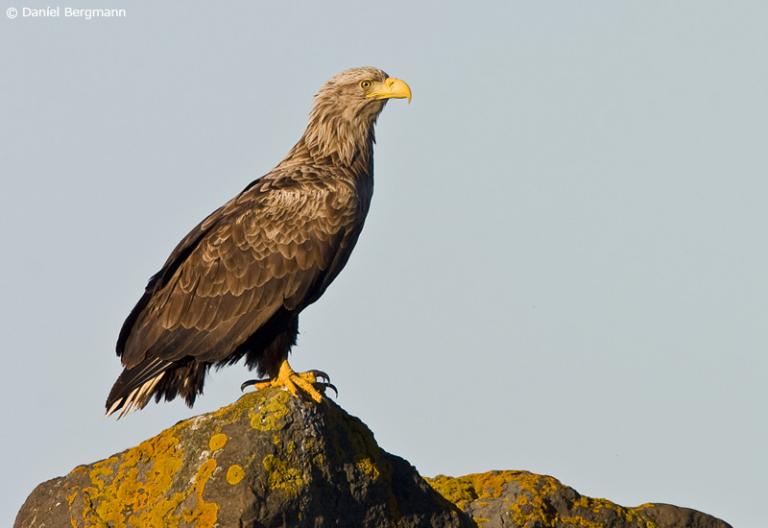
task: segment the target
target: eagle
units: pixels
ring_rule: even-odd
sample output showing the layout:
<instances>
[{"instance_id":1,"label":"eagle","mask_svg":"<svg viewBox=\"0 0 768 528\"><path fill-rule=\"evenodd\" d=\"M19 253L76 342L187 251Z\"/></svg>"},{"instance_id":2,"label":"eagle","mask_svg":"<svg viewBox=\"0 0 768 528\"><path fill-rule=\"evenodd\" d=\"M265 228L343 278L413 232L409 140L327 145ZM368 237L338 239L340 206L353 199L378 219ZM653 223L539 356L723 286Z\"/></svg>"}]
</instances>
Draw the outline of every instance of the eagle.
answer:
<instances>
[{"instance_id":1,"label":"eagle","mask_svg":"<svg viewBox=\"0 0 768 528\"><path fill-rule=\"evenodd\" d=\"M180 395L191 408L202 389L209 368L231 365L245 358L245 366L256 370L261 379L245 381L242 388L282 387L295 396L304 395L319 403L331 379L322 371L295 372L287 358L297 339L299 313L318 300L346 264L362 230L372 197L374 129L377 118L389 99L412 99L409 84L371 66L345 70L328 80L315 95L306 130L287 156L265 175L247 185L244 190L206 217L179 242L159 271L150 278L143 295L127 317L118 336L116 351L124 368L111 389L106 402L107 415L122 415L145 407L151 399L169 401Z\"/></svg>"}]
</instances>

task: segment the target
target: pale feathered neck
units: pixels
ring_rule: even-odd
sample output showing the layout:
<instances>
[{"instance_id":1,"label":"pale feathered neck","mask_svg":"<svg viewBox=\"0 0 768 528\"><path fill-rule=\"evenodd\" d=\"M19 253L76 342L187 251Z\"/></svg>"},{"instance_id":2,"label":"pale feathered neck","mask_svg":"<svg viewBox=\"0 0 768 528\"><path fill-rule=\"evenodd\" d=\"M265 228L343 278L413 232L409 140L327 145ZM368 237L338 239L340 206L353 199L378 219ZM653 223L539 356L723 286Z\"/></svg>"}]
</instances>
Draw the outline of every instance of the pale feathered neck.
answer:
<instances>
[{"instance_id":1,"label":"pale feathered neck","mask_svg":"<svg viewBox=\"0 0 768 528\"><path fill-rule=\"evenodd\" d=\"M373 148L375 141L374 126L377 118L384 106L384 102L371 101L359 106L347 105L333 96L326 96L321 92L316 97L304 135L284 161L289 161L292 155L299 154L309 155L315 162L329 162L342 164L348 167L359 166L368 166L372 160Z\"/></svg>"}]
</instances>

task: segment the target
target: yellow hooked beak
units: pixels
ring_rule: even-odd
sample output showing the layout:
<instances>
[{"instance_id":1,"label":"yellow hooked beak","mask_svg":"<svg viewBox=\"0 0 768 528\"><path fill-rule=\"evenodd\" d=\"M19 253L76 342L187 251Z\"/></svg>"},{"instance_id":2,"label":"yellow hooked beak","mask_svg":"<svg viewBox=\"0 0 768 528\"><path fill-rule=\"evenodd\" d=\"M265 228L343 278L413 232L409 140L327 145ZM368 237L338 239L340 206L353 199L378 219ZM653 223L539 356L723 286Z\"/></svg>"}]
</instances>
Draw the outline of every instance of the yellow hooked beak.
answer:
<instances>
[{"instance_id":1,"label":"yellow hooked beak","mask_svg":"<svg viewBox=\"0 0 768 528\"><path fill-rule=\"evenodd\" d=\"M410 103L412 95L411 90L407 83L399 79L390 77L383 81L375 82L366 96L366 98L385 99L395 98L400 99L407 98L409 103Z\"/></svg>"}]
</instances>

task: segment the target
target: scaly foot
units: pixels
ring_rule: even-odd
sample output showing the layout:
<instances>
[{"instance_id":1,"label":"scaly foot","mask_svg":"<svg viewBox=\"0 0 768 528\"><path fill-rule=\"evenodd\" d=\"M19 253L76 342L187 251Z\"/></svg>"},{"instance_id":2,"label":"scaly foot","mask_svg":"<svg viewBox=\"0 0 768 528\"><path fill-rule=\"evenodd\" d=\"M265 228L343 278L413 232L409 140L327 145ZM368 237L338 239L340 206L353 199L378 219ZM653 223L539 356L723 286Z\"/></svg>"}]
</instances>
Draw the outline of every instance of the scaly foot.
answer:
<instances>
[{"instance_id":1,"label":"scaly foot","mask_svg":"<svg viewBox=\"0 0 768 528\"><path fill-rule=\"evenodd\" d=\"M281 364L277 376L273 378L264 380L248 380L241 385L241 390L253 385L256 390L272 387L279 387L284 388L294 396L298 397L300 390L309 395L315 402L319 403L323 400L323 396L317 387L321 389L330 388L338 394L336 387L330 383L330 378L326 373L318 370L312 370L304 372L295 372L286 359Z\"/></svg>"}]
</instances>

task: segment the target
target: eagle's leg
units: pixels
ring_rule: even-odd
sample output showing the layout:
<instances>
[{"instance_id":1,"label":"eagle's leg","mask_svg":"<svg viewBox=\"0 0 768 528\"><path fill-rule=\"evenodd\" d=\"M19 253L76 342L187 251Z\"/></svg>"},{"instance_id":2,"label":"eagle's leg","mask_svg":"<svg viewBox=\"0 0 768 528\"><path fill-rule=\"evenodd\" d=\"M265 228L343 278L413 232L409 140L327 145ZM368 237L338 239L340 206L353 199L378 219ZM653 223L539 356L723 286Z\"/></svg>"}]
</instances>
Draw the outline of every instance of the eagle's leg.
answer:
<instances>
[{"instance_id":1,"label":"eagle's leg","mask_svg":"<svg viewBox=\"0 0 768 528\"><path fill-rule=\"evenodd\" d=\"M298 396L300 390L308 394L315 402L320 403L323 398L322 394L318 391L315 385L332 388L336 390L334 386L328 383L329 379L328 375L322 371L312 370L304 372L295 372L285 358L280 365L278 373L276 377L266 380L250 380L245 382L241 385L241 389L252 385L257 390L272 387L279 387L284 388L294 396Z\"/></svg>"}]
</instances>

